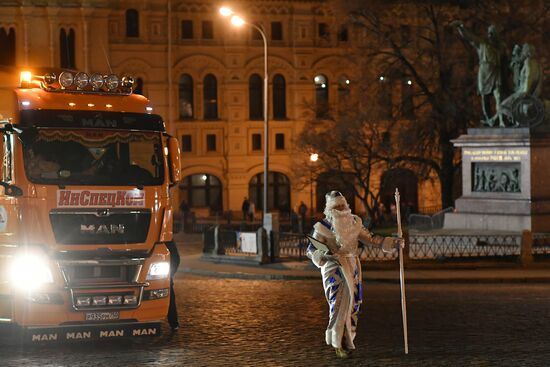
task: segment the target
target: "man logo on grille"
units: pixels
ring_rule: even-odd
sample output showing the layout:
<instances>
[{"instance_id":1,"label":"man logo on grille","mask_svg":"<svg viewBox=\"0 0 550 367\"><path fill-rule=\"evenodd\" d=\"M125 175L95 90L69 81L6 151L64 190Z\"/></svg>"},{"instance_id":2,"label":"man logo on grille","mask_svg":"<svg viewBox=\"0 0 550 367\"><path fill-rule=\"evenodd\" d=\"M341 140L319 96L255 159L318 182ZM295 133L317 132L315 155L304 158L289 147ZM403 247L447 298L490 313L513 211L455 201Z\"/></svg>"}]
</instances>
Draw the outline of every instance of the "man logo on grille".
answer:
<instances>
[{"instance_id":1,"label":"man logo on grille","mask_svg":"<svg viewBox=\"0 0 550 367\"><path fill-rule=\"evenodd\" d=\"M113 235L118 234L125 234L125 228L124 224L109 224L93 225L95 224L89 225L81 224L80 229L81 234L92 234L90 235L99 234L109 234Z\"/></svg>"}]
</instances>

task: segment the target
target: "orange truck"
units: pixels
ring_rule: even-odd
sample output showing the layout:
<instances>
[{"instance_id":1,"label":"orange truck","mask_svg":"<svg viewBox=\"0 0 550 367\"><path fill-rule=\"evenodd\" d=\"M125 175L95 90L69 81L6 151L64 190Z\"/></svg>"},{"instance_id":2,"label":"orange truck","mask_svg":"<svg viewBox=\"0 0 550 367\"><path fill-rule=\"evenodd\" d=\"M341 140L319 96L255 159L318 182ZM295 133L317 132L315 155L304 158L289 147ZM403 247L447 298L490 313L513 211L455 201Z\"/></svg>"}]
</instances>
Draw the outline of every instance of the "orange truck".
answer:
<instances>
[{"instance_id":1,"label":"orange truck","mask_svg":"<svg viewBox=\"0 0 550 367\"><path fill-rule=\"evenodd\" d=\"M165 244L172 239L173 212L169 197L169 187L179 181L181 173L178 141L166 133L164 122L153 110L147 98L132 93L133 78L65 71L26 70L19 73L12 69L0 70L0 131L1 135L0 230L0 333L23 342L57 342L71 340L109 339L130 336L158 335L169 306L170 280L170 254Z\"/></svg>"}]
</instances>

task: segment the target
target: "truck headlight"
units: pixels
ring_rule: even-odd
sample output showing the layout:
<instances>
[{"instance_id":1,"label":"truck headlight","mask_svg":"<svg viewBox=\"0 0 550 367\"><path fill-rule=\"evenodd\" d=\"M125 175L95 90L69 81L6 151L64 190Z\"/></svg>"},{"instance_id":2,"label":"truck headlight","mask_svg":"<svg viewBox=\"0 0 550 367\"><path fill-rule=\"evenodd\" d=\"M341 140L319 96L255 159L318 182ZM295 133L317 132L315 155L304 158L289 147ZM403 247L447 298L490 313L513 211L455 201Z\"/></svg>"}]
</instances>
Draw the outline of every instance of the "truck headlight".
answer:
<instances>
[{"instance_id":1,"label":"truck headlight","mask_svg":"<svg viewBox=\"0 0 550 367\"><path fill-rule=\"evenodd\" d=\"M168 277L170 273L170 264L167 262L158 262L151 264L151 265L148 272L146 280L152 280L163 279L168 278Z\"/></svg>"},{"instance_id":2,"label":"truck headlight","mask_svg":"<svg viewBox=\"0 0 550 367\"><path fill-rule=\"evenodd\" d=\"M32 291L37 289L47 283L53 283L53 277L46 257L42 255L29 253L14 256L9 269L9 277L12 285L22 290Z\"/></svg>"}]
</instances>

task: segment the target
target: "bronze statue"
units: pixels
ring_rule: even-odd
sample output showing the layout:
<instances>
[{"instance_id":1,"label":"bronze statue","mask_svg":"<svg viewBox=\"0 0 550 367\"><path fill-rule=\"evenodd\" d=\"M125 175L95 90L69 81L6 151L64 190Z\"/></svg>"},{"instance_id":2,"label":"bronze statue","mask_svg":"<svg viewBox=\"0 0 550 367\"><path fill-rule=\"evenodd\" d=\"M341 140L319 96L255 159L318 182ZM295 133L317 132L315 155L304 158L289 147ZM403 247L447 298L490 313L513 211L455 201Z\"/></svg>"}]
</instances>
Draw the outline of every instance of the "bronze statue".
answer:
<instances>
[{"instance_id":1,"label":"bronze statue","mask_svg":"<svg viewBox=\"0 0 550 367\"><path fill-rule=\"evenodd\" d=\"M482 108L484 116L482 123L490 126L494 126L498 118L499 126L504 127L505 125L502 116L496 113L491 113L491 105L489 95L493 94L495 101L495 105L497 109L503 99L505 91L506 79L504 76L504 66L508 64L506 61L507 57L506 44L499 38L495 25L488 26L488 38L479 37L464 27L463 21L455 21L450 24L456 27L460 35L472 45L476 50L479 58L478 81L478 91L481 96Z\"/></svg>"}]
</instances>

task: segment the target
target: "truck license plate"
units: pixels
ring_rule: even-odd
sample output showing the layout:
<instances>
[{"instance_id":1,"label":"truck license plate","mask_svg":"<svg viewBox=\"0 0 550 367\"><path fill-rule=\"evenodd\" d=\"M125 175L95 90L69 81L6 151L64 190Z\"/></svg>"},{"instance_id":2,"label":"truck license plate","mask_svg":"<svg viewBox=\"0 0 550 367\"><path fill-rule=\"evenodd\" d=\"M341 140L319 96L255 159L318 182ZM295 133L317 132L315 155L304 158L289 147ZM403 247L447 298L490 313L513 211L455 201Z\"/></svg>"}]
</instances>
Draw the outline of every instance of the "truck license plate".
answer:
<instances>
[{"instance_id":1,"label":"truck license plate","mask_svg":"<svg viewBox=\"0 0 550 367\"><path fill-rule=\"evenodd\" d=\"M86 313L86 321L96 321L111 320L115 320L119 319L120 315L121 314L117 311L113 312L90 312Z\"/></svg>"}]
</instances>

